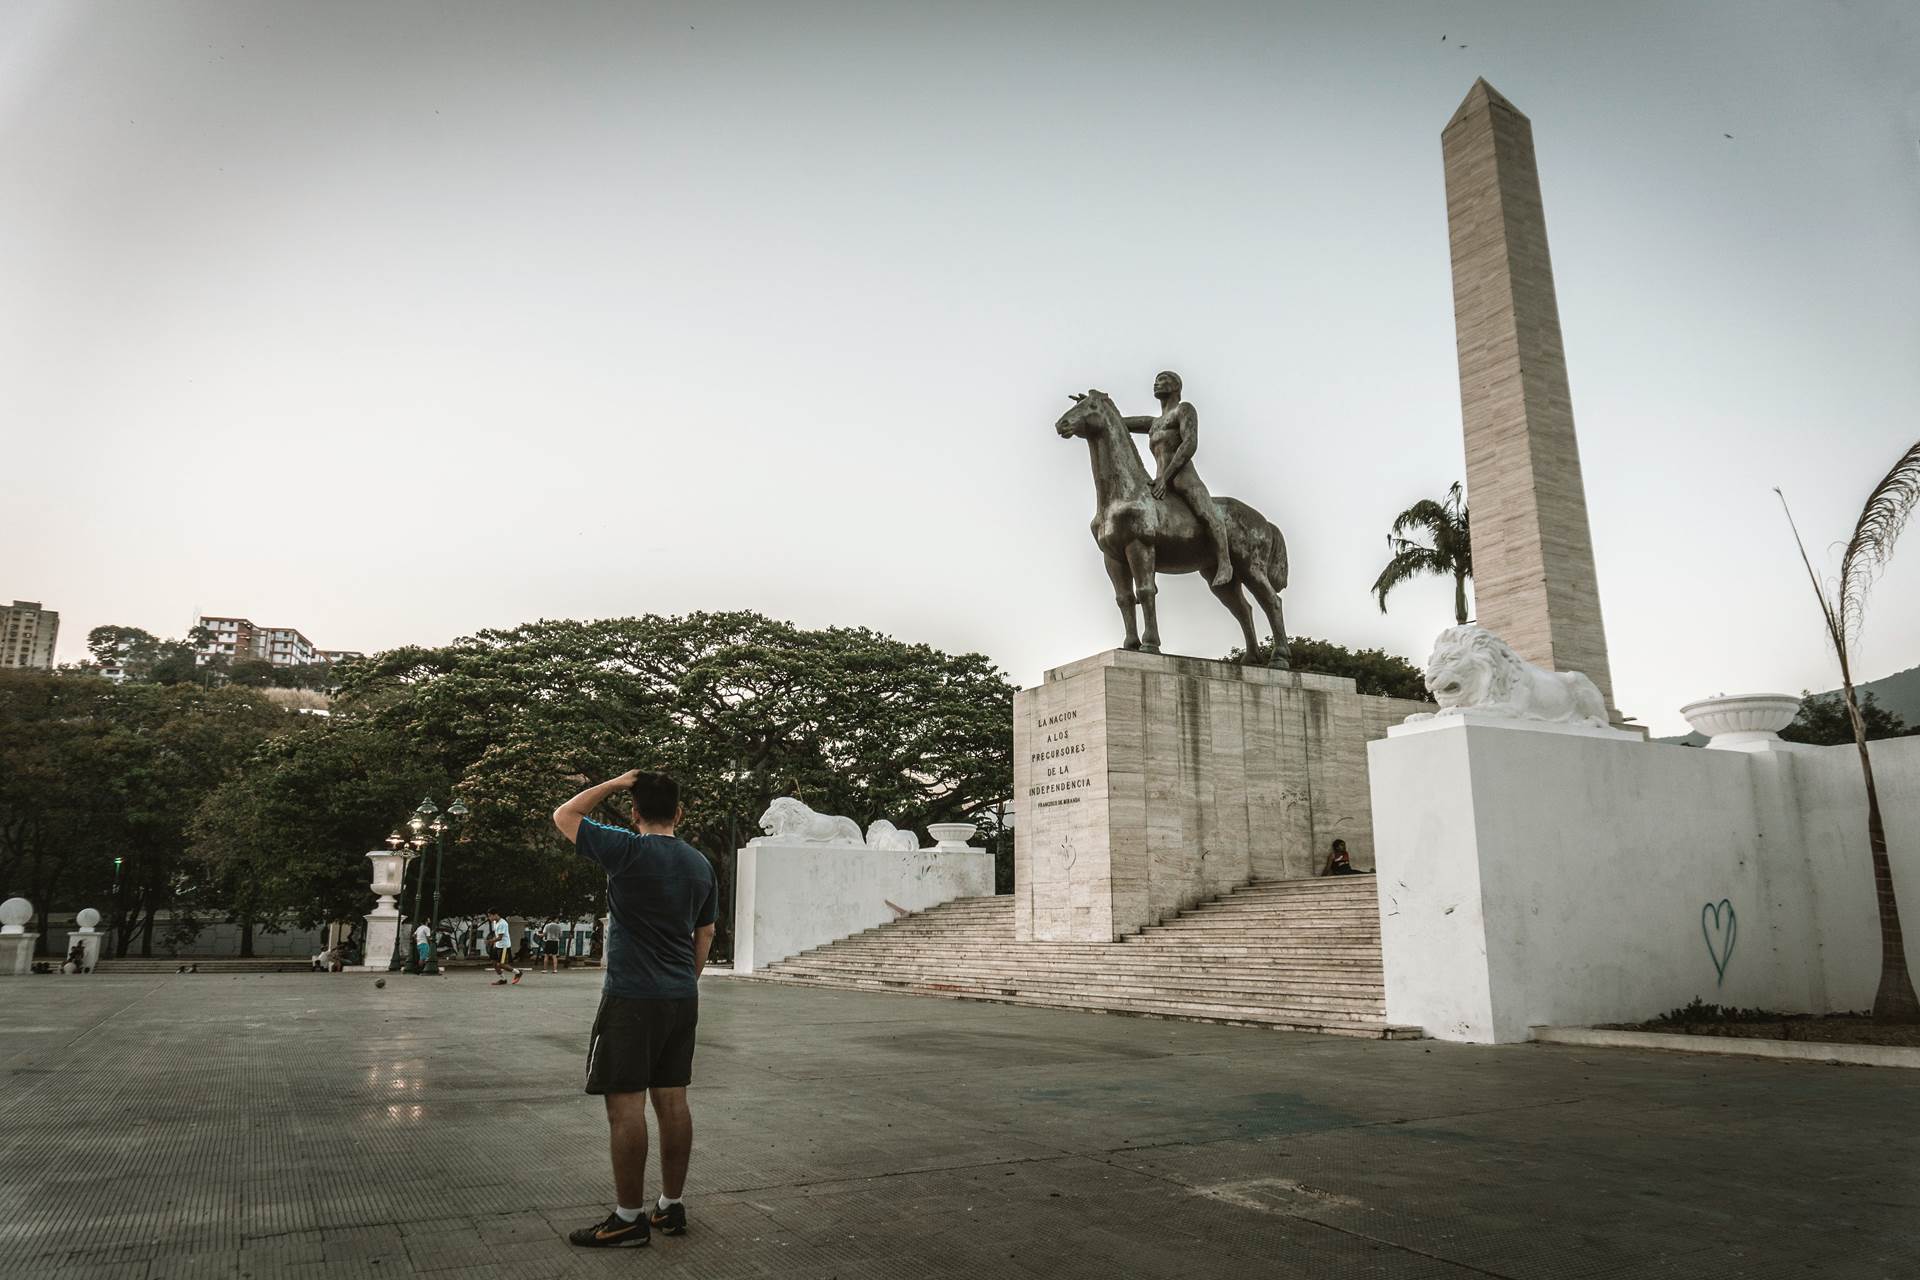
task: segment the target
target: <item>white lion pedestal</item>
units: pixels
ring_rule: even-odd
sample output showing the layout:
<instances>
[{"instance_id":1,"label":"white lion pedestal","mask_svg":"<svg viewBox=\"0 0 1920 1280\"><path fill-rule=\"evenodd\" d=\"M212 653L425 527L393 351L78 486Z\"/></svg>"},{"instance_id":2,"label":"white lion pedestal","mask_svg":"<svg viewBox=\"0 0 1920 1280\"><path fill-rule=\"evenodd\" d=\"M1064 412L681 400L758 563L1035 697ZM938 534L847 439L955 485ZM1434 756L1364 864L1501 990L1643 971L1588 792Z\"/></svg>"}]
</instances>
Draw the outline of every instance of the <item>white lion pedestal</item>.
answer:
<instances>
[{"instance_id":1,"label":"white lion pedestal","mask_svg":"<svg viewBox=\"0 0 1920 1280\"><path fill-rule=\"evenodd\" d=\"M799 800L784 797L773 801L760 823L764 833L738 852L735 888L734 972L745 974L813 948L892 921L902 912L920 911L958 897L992 895L994 888L993 859L989 852L965 846L920 849L916 835L883 819L871 824L864 838L852 819L816 813Z\"/></svg>"},{"instance_id":2,"label":"white lion pedestal","mask_svg":"<svg viewBox=\"0 0 1920 1280\"><path fill-rule=\"evenodd\" d=\"M1525 730L1566 733L1641 741L1642 734L1610 725L1604 700L1594 682L1582 673L1549 671L1521 658L1503 639L1481 627L1469 624L1450 628L1439 634L1425 671L1425 685L1442 710L1409 716L1403 723L1388 730L1389 738L1441 729L1460 722Z\"/></svg>"}]
</instances>

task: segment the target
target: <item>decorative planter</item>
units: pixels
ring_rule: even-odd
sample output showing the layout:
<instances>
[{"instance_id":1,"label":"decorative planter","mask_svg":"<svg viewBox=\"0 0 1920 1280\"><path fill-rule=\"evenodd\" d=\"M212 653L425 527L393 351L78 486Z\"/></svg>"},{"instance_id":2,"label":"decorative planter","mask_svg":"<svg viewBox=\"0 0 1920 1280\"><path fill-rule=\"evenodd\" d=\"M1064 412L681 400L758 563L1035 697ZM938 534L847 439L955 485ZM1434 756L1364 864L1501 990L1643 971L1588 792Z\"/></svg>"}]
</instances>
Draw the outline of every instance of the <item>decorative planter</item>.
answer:
<instances>
[{"instance_id":1,"label":"decorative planter","mask_svg":"<svg viewBox=\"0 0 1920 1280\"><path fill-rule=\"evenodd\" d=\"M372 863L372 890L380 897L379 908L384 910L394 907L393 896L400 892L406 867L411 858L411 853L401 853L374 851L366 855Z\"/></svg>"},{"instance_id":2,"label":"decorative planter","mask_svg":"<svg viewBox=\"0 0 1920 1280\"><path fill-rule=\"evenodd\" d=\"M1801 703L1800 697L1780 694L1749 694L1745 695L1723 695L1694 702L1681 708L1681 712L1695 731L1709 737L1708 749L1755 751L1770 749L1770 745L1779 742L1778 733L1795 719Z\"/></svg>"},{"instance_id":3,"label":"decorative planter","mask_svg":"<svg viewBox=\"0 0 1920 1280\"><path fill-rule=\"evenodd\" d=\"M977 823L966 822L964 823L942 823L930 824L927 830L936 842L934 847L939 850L955 851L972 848L968 842L977 831Z\"/></svg>"}]
</instances>

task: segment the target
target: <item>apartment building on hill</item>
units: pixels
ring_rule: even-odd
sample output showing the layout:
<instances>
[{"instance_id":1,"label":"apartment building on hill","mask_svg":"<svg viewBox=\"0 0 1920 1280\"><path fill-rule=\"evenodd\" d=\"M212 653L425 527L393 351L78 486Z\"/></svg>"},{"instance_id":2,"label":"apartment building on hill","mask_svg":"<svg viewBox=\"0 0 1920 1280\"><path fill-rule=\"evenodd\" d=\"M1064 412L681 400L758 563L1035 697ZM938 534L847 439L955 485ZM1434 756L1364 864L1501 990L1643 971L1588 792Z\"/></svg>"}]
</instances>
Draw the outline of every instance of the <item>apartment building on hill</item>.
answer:
<instances>
[{"instance_id":1,"label":"apartment building on hill","mask_svg":"<svg viewBox=\"0 0 1920 1280\"><path fill-rule=\"evenodd\" d=\"M15 599L11 606L0 612L0 668L50 670L53 666L59 619L59 612L44 609L40 603Z\"/></svg>"}]
</instances>

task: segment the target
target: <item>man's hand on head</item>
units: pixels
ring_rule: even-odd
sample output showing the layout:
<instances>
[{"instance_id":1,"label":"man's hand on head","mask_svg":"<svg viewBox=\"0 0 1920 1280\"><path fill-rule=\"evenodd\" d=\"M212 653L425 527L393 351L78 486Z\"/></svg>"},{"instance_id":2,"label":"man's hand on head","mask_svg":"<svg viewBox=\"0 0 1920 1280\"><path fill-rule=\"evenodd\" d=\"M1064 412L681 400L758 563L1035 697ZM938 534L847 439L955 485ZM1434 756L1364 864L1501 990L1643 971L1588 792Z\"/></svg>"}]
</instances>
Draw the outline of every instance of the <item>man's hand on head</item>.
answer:
<instances>
[{"instance_id":1,"label":"man's hand on head","mask_svg":"<svg viewBox=\"0 0 1920 1280\"><path fill-rule=\"evenodd\" d=\"M597 805L617 791L630 790L642 771L635 768L615 778L585 789L554 811L553 820L561 835L569 841L575 841L580 824Z\"/></svg>"}]
</instances>

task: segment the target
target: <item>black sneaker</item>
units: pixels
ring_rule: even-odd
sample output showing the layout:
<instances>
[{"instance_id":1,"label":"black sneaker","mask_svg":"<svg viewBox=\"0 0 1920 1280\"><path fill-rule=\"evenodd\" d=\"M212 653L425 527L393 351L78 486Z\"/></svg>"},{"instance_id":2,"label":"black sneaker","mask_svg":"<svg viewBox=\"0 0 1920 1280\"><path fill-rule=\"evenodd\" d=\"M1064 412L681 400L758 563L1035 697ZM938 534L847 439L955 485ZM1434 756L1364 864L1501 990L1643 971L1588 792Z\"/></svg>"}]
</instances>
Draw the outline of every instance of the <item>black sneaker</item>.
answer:
<instances>
[{"instance_id":1,"label":"black sneaker","mask_svg":"<svg viewBox=\"0 0 1920 1280\"><path fill-rule=\"evenodd\" d=\"M680 1236L686 1233L686 1215L684 1203L674 1203L661 1210L657 1201L650 1214L651 1226L668 1236Z\"/></svg>"},{"instance_id":2,"label":"black sneaker","mask_svg":"<svg viewBox=\"0 0 1920 1280\"><path fill-rule=\"evenodd\" d=\"M650 1230L647 1215L643 1214L632 1223L624 1222L616 1212L610 1212L606 1220L598 1224L577 1229L569 1233L569 1242L575 1246L593 1248L646 1247L650 1242Z\"/></svg>"}]
</instances>

